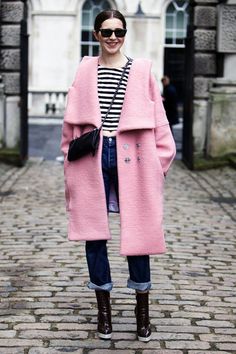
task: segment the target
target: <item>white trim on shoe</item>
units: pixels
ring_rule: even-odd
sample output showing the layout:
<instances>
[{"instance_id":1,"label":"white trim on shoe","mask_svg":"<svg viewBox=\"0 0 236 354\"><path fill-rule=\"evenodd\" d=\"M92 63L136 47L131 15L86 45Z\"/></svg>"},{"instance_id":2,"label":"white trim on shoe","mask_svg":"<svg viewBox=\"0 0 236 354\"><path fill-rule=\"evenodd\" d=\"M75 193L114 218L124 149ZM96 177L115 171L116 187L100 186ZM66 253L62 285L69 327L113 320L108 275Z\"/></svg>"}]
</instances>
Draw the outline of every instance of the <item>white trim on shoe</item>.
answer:
<instances>
[{"instance_id":1,"label":"white trim on shoe","mask_svg":"<svg viewBox=\"0 0 236 354\"><path fill-rule=\"evenodd\" d=\"M152 336L152 335L151 333L149 337L142 337L138 336L138 340L142 342L149 342L151 340Z\"/></svg>"},{"instance_id":2,"label":"white trim on shoe","mask_svg":"<svg viewBox=\"0 0 236 354\"><path fill-rule=\"evenodd\" d=\"M98 333L98 337L101 339L111 339L112 335L112 333L106 334L100 332L96 332Z\"/></svg>"}]
</instances>

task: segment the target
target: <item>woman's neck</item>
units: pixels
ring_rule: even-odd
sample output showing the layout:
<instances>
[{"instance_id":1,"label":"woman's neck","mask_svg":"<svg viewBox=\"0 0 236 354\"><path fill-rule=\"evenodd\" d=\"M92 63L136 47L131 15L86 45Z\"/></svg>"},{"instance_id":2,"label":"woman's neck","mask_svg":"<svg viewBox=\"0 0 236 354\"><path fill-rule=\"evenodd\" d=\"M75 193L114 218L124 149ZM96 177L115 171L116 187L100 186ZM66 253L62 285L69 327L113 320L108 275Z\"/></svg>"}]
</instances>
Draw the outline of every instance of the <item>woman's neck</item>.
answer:
<instances>
[{"instance_id":1,"label":"woman's neck","mask_svg":"<svg viewBox=\"0 0 236 354\"><path fill-rule=\"evenodd\" d=\"M103 52L99 58L99 64L103 66L108 67L115 68L122 67L126 64L127 60L127 59L123 54L119 52L119 53L112 55L103 54Z\"/></svg>"}]
</instances>

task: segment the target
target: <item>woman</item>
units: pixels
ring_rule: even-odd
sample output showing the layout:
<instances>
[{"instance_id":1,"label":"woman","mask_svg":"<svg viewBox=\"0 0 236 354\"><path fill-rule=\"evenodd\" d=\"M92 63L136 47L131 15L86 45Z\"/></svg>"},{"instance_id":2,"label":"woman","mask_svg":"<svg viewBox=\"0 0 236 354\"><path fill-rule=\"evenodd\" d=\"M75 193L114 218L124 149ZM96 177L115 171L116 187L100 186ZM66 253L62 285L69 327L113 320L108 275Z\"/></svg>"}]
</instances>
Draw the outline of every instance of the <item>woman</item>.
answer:
<instances>
[{"instance_id":1,"label":"woman","mask_svg":"<svg viewBox=\"0 0 236 354\"><path fill-rule=\"evenodd\" d=\"M110 298L110 292L113 286L110 273L110 268L107 253L107 241L111 238L108 223L109 200L111 189L115 191L119 207L121 222L120 254L127 257L129 272L128 287L136 290L137 305L135 309L138 339L147 342L151 339L151 332L149 320L148 298L151 285L149 255L166 252L162 226L162 206L164 178L175 154L175 146L156 83L151 73L151 61L143 59L128 60L121 50L126 32L126 21L122 14L115 10L102 11L96 18L94 25L94 35L100 44L101 53L99 57L84 57L80 65L74 82L68 93L68 100L64 120L61 146L65 157L64 163L65 171L65 191L69 221L68 236L70 240L86 240L86 254L90 279L88 287L95 290L98 308L98 336L103 339L110 339L112 332ZM95 156L87 155L76 161L68 162L67 156L69 143L74 138L100 125L106 114L120 80L120 87L102 129L99 148ZM125 74L121 79L125 66Z\"/></svg>"}]
</instances>

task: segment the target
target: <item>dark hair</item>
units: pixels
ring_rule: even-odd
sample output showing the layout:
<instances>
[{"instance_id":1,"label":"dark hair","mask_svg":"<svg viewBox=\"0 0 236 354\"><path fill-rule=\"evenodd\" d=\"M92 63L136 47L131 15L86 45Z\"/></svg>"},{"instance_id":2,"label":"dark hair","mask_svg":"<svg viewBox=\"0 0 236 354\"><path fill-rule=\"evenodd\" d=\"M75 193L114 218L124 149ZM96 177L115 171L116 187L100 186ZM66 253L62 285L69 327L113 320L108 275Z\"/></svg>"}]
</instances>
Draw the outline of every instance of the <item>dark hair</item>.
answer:
<instances>
[{"instance_id":1,"label":"dark hair","mask_svg":"<svg viewBox=\"0 0 236 354\"><path fill-rule=\"evenodd\" d=\"M126 29L126 21L123 15L117 10L116 10L110 9L112 10L105 10L99 13L96 17L94 23L94 29L96 32L100 32L99 31L103 22L108 19L115 18L119 19L123 24L123 28Z\"/></svg>"}]
</instances>

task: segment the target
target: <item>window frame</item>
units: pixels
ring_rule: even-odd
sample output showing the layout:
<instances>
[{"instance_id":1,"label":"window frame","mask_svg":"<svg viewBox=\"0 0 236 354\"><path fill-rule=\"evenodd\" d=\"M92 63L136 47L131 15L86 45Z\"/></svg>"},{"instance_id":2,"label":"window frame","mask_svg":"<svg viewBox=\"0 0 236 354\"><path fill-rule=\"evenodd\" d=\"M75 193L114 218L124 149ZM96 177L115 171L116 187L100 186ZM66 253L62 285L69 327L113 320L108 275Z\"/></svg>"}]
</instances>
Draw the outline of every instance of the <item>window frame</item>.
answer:
<instances>
[{"instance_id":1,"label":"window frame","mask_svg":"<svg viewBox=\"0 0 236 354\"><path fill-rule=\"evenodd\" d=\"M189 15L188 14L189 1L187 0L183 0L183 3L181 7L177 2L179 0L174 0L169 3L169 4L166 9L165 18L165 47L185 47L184 39L186 38L187 32L187 27ZM181 11L184 15L183 16L182 27L180 28L177 27L178 23L178 13L180 13ZM168 27L169 23L168 18L172 18L172 26ZM173 11L168 13L168 9L173 5L174 9ZM182 36L177 36L177 32L182 32ZM178 43L178 41L180 41L183 43ZM167 33L169 33L169 36L167 36ZM169 38L169 44L167 41Z\"/></svg>"},{"instance_id":2,"label":"window frame","mask_svg":"<svg viewBox=\"0 0 236 354\"><path fill-rule=\"evenodd\" d=\"M81 14L81 31L80 50L80 54L81 58L86 55L91 56L95 56L99 54L99 44L95 38L93 36L93 23L95 18L94 14L96 9L98 9L97 13L98 13L103 10L107 9L111 9L112 7L109 1L107 0L103 0L99 3L98 4L96 0L86 0L83 4ZM89 40L83 40L83 32L87 32L88 34ZM84 15L87 14L88 16L88 20L89 24L84 24ZM86 8L84 9L85 5L86 6L91 8ZM108 3L109 7L107 5Z\"/></svg>"}]
</instances>

